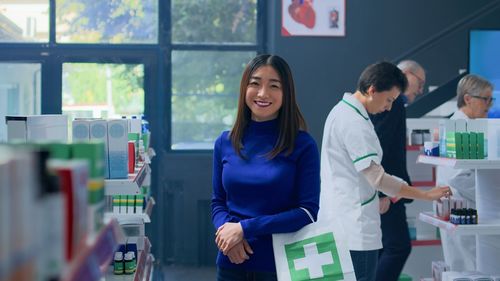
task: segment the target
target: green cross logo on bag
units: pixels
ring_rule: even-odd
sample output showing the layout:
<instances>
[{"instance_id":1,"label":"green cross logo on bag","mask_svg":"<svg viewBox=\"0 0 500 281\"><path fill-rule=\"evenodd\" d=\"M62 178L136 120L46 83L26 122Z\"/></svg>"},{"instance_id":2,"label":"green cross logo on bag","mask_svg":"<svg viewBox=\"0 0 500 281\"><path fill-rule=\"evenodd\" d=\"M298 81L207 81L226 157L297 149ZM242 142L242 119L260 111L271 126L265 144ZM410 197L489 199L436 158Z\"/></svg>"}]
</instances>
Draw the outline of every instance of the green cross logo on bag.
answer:
<instances>
[{"instance_id":1,"label":"green cross logo on bag","mask_svg":"<svg viewBox=\"0 0 500 281\"><path fill-rule=\"evenodd\" d=\"M285 245L285 250L292 281L317 280L317 281L326 280L343 280L344 278L336 245L333 233L330 232Z\"/></svg>"}]
</instances>

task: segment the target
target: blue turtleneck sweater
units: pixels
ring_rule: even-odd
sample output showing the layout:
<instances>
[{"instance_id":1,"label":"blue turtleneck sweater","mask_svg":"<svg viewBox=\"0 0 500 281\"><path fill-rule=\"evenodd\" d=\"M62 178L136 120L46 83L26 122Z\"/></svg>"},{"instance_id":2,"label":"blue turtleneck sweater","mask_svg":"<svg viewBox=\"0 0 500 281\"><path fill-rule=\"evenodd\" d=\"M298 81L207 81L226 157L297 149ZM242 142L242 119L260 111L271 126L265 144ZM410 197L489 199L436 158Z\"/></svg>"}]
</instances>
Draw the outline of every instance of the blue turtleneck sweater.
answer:
<instances>
[{"instance_id":1,"label":"blue turtleneck sweater","mask_svg":"<svg viewBox=\"0 0 500 281\"><path fill-rule=\"evenodd\" d=\"M248 241L254 252L247 261L239 265L233 264L229 261L228 257L219 252L217 260L217 265L224 268L231 268L252 271L261 271L276 272L275 266L271 234L278 233L294 232L316 219L319 207L320 183L320 163L317 145L311 136L304 131L300 131L297 136L293 152L288 156L283 152L270 161L265 154L272 150L278 138L278 123L276 119L271 121L259 122L251 121L246 130L242 141L243 145L242 153L246 159L237 156L229 138L229 132L224 131L215 142L214 151L213 175L212 220L216 229L227 222L241 222L244 234L244 238Z\"/></svg>"}]
</instances>

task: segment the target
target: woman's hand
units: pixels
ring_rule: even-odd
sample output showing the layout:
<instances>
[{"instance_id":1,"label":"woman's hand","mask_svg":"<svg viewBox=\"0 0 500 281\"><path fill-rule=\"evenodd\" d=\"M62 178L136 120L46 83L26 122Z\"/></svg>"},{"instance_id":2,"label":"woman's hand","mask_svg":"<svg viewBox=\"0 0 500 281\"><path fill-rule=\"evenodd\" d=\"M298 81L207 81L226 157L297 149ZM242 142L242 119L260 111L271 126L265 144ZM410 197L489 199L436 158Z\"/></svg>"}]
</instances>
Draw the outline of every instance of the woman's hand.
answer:
<instances>
[{"instance_id":1,"label":"woman's hand","mask_svg":"<svg viewBox=\"0 0 500 281\"><path fill-rule=\"evenodd\" d=\"M443 197L449 198L452 194L451 190L449 186L439 186L441 187L436 187L432 189L425 192L425 194L428 200L438 200Z\"/></svg>"},{"instance_id":2,"label":"woman's hand","mask_svg":"<svg viewBox=\"0 0 500 281\"><path fill-rule=\"evenodd\" d=\"M253 254L253 251L248 243L244 238L240 243L237 244L228 251L227 255L231 262L235 264L240 264L249 259L249 255L247 254Z\"/></svg>"},{"instance_id":3,"label":"woman's hand","mask_svg":"<svg viewBox=\"0 0 500 281\"><path fill-rule=\"evenodd\" d=\"M223 225L219 227L216 233L216 239L215 241L219 250L223 252L224 255L227 255L228 251L232 248L237 244L243 240L243 231L240 223L234 223L228 222Z\"/></svg>"},{"instance_id":4,"label":"woman's hand","mask_svg":"<svg viewBox=\"0 0 500 281\"><path fill-rule=\"evenodd\" d=\"M379 212L380 214L384 214L389 210L391 203L390 198L388 197L384 197L379 199Z\"/></svg>"}]
</instances>

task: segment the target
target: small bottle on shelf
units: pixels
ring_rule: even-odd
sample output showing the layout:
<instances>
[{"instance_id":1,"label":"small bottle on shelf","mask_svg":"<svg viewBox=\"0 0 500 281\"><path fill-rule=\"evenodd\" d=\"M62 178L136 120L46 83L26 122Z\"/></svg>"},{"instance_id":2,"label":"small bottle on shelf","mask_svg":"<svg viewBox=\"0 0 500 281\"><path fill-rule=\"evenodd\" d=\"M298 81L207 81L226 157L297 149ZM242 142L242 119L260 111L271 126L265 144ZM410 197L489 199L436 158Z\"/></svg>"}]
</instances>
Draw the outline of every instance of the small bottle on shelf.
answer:
<instances>
[{"instance_id":1,"label":"small bottle on shelf","mask_svg":"<svg viewBox=\"0 0 500 281\"><path fill-rule=\"evenodd\" d=\"M114 259L114 269L113 271L115 275L120 275L124 273L124 263L123 252L115 252Z\"/></svg>"},{"instance_id":2,"label":"small bottle on shelf","mask_svg":"<svg viewBox=\"0 0 500 281\"><path fill-rule=\"evenodd\" d=\"M135 255L133 251L130 251L125 254L124 262L125 274L132 274L135 272L136 268L136 262Z\"/></svg>"}]
</instances>

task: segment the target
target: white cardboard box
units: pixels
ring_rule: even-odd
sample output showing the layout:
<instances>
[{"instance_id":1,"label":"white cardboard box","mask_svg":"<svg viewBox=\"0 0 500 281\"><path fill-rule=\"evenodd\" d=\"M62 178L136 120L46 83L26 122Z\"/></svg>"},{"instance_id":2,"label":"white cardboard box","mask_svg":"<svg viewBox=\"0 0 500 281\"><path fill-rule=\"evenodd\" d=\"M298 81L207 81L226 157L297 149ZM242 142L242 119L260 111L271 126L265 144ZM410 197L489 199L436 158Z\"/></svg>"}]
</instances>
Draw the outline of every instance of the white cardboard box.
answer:
<instances>
[{"instance_id":1,"label":"white cardboard box","mask_svg":"<svg viewBox=\"0 0 500 281\"><path fill-rule=\"evenodd\" d=\"M35 142L46 141L55 141L68 142L68 117L65 115L31 115L29 116L6 116L7 132L7 139L9 142L14 141Z\"/></svg>"},{"instance_id":2,"label":"white cardboard box","mask_svg":"<svg viewBox=\"0 0 500 281\"><path fill-rule=\"evenodd\" d=\"M108 147L109 179L123 179L128 177L128 121L125 119L116 119L114 120L108 120L107 128L108 130Z\"/></svg>"},{"instance_id":3,"label":"white cardboard box","mask_svg":"<svg viewBox=\"0 0 500 281\"><path fill-rule=\"evenodd\" d=\"M72 141L75 142L88 142L90 139L90 131L89 127L90 125L90 121L86 119L76 119L72 121Z\"/></svg>"},{"instance_id":4,"label":"white cardboard box","mask_svg":"<svg viewBox=\"0 0 500 281\"><path fill-rule=\"evenodd\" d=\"M107 121L102 119L103 120L92 120L89 122L90 138L91 140L95 140L102 141L104 144L105 151L104 164L104 177L106 178L110 178L109 160L108 153L109 155L108 146L108 134Z\"/></svg>"}]
</instances>

